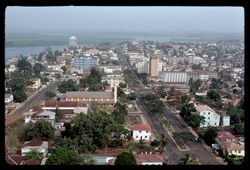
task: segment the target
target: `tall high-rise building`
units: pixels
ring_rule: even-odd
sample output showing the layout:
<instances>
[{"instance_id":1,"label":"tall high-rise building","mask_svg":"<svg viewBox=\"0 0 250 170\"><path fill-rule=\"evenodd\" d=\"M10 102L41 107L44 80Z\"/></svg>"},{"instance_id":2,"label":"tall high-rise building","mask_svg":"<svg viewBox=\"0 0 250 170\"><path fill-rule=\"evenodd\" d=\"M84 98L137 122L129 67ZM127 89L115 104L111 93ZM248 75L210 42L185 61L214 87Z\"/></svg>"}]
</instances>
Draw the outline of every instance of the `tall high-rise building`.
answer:
<instances>
[{"instance_id":1,"label":"tall high-rise building","mask_svg":"<svg viewBox=\"0 0 250 170\"><path fill-rule=\"evenodd\" d=\"M72 49L76 49L77 47L77 38L75 36L71 36L69 39L69 48Z\"/></svg>"},{"instance_id":2,"label":"tall high-rise building","mask_svg":"<svg viewBox=\"0 0 250 170\"><path fill-rule=\"evenodd\" d=\"M156 81L158 79L158 75L157 62L157 57L155 56L151 56L150 61L150 72L151 80Z\"/></svg>"}]
</instances>

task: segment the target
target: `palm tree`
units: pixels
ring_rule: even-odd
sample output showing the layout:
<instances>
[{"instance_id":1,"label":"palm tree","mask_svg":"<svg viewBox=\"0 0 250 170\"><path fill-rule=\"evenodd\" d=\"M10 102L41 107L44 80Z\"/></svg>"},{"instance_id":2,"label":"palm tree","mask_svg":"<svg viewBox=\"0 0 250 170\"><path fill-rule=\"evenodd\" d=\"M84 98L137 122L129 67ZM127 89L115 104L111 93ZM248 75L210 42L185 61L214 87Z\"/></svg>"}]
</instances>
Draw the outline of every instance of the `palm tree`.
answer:
<instances>
[{"instance_id":1,"label":"palm tree","mask_svg":"<svg viewBox=\"0 0 250 170\"><path fill-rule=\"evenodd\" d=\"M124 147L126 152L133 152L131 151L135 150L136 146L136 142L135 144L133 141L128 141L125 145Z\"/></svg>"},{"instance_id":2,"label":"palm tree","mask_svg":"<svg viewBox=\"0 0 250 170\"><path fill-rule=\"evenodd\" d=\"M197 162L195 158L190 156L190 154L185 154L184 157L183 157L180 159L178 164L181 165L192 165L197 164Z\"/></svg>"},{"instance_id":3,"label":"palm tree","mask_svg":"<svg viewBox=\"0 0 250 170\"><path fill-rule=\"evenodd\" d=\"M163 148L164 148L166 144L166 140L165 139L164 134L161 134L161 137L159 141L159 151L162 152L163 152Z\"/></svg>"}]
</instances>

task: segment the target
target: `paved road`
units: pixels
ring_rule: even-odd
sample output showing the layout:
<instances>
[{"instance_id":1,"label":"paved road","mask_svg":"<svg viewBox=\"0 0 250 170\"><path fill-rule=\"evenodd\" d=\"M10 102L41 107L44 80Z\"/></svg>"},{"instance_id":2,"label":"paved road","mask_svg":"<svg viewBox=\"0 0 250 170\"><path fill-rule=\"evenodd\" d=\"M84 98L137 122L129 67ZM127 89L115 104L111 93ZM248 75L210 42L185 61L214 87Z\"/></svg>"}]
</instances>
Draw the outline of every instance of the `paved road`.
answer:
<instances>
[{"instance_id":1,"label":"paved road","mask_svg":"<svg viewBox=\"0 0 250 170\"><path fill-rule=\"evenodd\" d=\"M45 92L48 91L52 91L54 92L56 88L57 88L59 84L59 80L58 80L54 82L52 82L47 86L35 93L31 96L18 108L12 112L6 115L6 117L17 115L20 115L30 110L32 106L39 104L42 99L43 99L44 95Z\"/></svg>"},{"instance_id":2,"label":"paved road","mask_svg":"<svg viewBox=\"0 0 250 170\"><path fill-rule=\"evenodd\" d=\"M223 164L223 162L217 160L215 155L212 153L212 149L208 146L207 146L203 143L196 143L193 141L191 141L185 144L190 148L190 151L180 151L169 135L161 124L157 117L150 115L143 102L137 99L137 104L140 109L142 113L149 123L151 125L152 129L158 137L163 133L167 141L167 146L163 149L165 150L165 154L168 158L169 164L178 164L179 159L186 153L188 153L196 156L202 164L215 165L219 164ZM186 122L181 119L179 119L173 111L167 108L165 108L164 112L164 116L168 119L169 119L171 125L176 131L183 132L187 132L189 131L189 127L186 123ZM140 86L140 91L142 91L145 93L144 87L142 83L136 75L135 71L133 69L129 63L127 56L125 61L123 60L124 64L129 67L128 68L128 69L134 72L134 79L140 82L141 88ZM127 82L130 88L134 89L131 83L132 82ZM148 90L146 91L151 91L152 93L152 90Z\"/></svg>"}]
</instances>

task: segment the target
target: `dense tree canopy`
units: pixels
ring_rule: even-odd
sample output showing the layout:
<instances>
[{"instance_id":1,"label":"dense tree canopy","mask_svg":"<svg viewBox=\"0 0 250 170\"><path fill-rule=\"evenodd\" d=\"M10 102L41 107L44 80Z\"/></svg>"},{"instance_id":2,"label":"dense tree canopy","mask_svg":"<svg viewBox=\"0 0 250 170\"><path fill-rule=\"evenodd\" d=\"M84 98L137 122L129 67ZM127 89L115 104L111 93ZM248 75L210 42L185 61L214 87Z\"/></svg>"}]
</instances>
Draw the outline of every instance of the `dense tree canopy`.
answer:
<instances>
[{"instance_id":1,"label":"dense tree canopy","mask_svg":"<svg viewBox=\"0 0 250 170\"><path fill-rule=\"evenodd\" d=\"M49 122L41 120L40 120L35 123L27 124L22 130L18 136L18 138L22 141L29 141L33 139L40 138L43 140L48 140L52 138L53 138L55 129L52 126Z\"/></svg>"},{"instance_id":2,"label":"dense tree canopy","mask_svg":"<svg viewBox=\"0 0 250 170\"><path fill-rule=\"evenodd\" d=\"M17 71L23 75L23 76L28 77L26 76L31 76L32 72L32 66L29 61L28 61L26 57L21 57L18 61L16 65L17 69Z\"/></svg>"},{"instance_id":3,"label":"dense tree canopy","mask_svg":"<svg viewBox=\"0 0 250 170\"><path fill-rule=\"evenodd\" d=\"M115 161L115 165L136 165L136 161L134 155L131 153L124 152L118 155L117 156L116 160Z\"/></svg>"},{"instance_id":4,"label":"dense tree canopy","mask_svg":"<svg viewBox=\"0 0 250 170\"><path fill-rule=\"evenodd\" d=\"M58 87L58 91L60 91L62 93L66 93L66 91L78 91L78 87L76 82L74 80L70 79L66 81L63 81Z\"/></svg>"},{"instance_id":5,"label":"dense tree canopy","mask_svg":"<svg viewBox=\"0 0 250 170\"><path fill-rule=\"evenodd\" d=\"M45 93L45 97L50 98L52 98L56 96L56 94L54 92L50 91L46 91Z\"/></svg>"},{"instance_id":6,"label":"dense tree canopy","mask_svg":"<svg viewBox=\"0 0 250 170\"><path fill-rule=\"evenodd\" d=\"M20 103L26 100L27 98L27 96L23 89L19 89L21 90L15 90L13 93L14 101Z\"/></svg>"},{"instance_id":7,"label":"dense tree canopy","mask_svg":"<svg viewBox=\"0 0 250 170\"><path fill-rule=\"evenodd\" d=\"M99 112L91 114L84 115L86 114L81 114L76 117L73 121L72 123L74 124L70 129L70 127L67 129L73 133L68 133L66 137L70 137L72 139L76 140L79 153L80 152L88 152L86 151L92 152L96 150L94 149L101 148L106 148L113 142L111 141L116 141L116 144L122 144L123 142L123 137L125 137L129 132L120 125L115 122L112 117L112 116L104 112Z\"/></svg>"},{"instance_id":8,"label":"dense tree canopy","mask_svg":"<svg viewBox=\"0 0 250 170\"><path fill-rule=\"evenodd\" d=\"M45 69L43 65L39 63L35 63L35 65L33 67L33 71L36 77L39 77L40 76L40 72L45 70Z\"/></svg>"},{"instance_id":9,"label":"dense tree canopy","mask_svg":"<svg viewBox=\"0 0 250 170\"><path fill-rule=\"evenodd\" d=\"M67 148L58 147L56 148L52 151L51 157L50 155L46 162L46 165L75 165L79 164L79 159L77 153L73 150L71 150Z\"/></svg>"},{"instance_id":10,"label":"dense tree canopy","mask_svg":"<svg viewBox=\"0 0 250 170\"><path fill-rule=\"evenodd\" d=\"M239 135L243 135L244 133L244 126L241 124L236 124L234 128L234 130L235 134Z\"/></svg>"},{"instance_id":11,"label":"dense tree canopy","mask_svg":"<svg viewBox=\"0 0 250 170\"><path fill-rule=\"evenodd\" d=\"M217 135L217 129L212 127L210 127L205 131L204 138L205 142L209 145L213 144L215 141L215 139Z\"/></svg>"},{"instance_id":12,"label":"dense tree canopy","mask_svg":"<svg viewBox=\"0 0 250 170\"><path fill-rule=\"evenodd\" d=\"M149 93L150 94L147 94L143 96L142 95L142 99L146 102L144 103L148 106L147 107L151 113L162 113L163 109L164 109L164 105L162 101L158 99L160 98L157 95Z\"/></svg>"},{"instance_id":13,"label":"dense tree canopy","mask_svg":"<svg viewBox=\"0 0 250 170\"><path fill-rule=\"evenodd\" d=\"M84 79L80 79L80 83L79 86L82 87L88 87L89 91L98 91L102 89L101 76L99 72L99 71L94 68L92 68L91 71L90 75L89 75Z\"/></svg>"}]
</instances>

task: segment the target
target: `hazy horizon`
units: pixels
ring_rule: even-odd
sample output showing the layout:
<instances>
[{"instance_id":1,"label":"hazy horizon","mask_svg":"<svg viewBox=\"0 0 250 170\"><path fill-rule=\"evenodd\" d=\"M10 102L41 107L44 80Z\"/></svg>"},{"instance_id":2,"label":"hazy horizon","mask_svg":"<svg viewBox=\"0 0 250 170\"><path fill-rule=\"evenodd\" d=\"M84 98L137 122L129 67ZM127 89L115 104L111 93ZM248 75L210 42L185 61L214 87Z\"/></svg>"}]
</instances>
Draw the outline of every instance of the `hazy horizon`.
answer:
<instances>
[{"instance_id":1,"label":"hazy horizon","mask_svg":"<svg viewBox=\"0 0 250 170\"><path fill-rule=\"evenodd\" d=\"M152 34L198 34L213 33L218 34L222 33L227 34L244 34L244 8L240 7L90 7L86 6L82 7L66 6L68 7L7 7L5 13L5 32L8 33L16 32L31 33L43 32L54 33L71 33L89 32L112 33L129 33Z\"/></svg>"}]
</instances>

